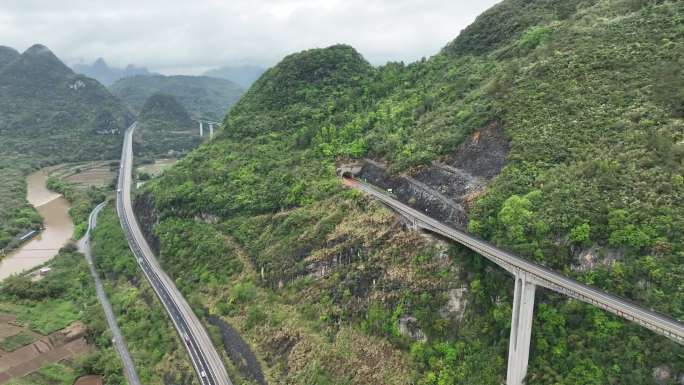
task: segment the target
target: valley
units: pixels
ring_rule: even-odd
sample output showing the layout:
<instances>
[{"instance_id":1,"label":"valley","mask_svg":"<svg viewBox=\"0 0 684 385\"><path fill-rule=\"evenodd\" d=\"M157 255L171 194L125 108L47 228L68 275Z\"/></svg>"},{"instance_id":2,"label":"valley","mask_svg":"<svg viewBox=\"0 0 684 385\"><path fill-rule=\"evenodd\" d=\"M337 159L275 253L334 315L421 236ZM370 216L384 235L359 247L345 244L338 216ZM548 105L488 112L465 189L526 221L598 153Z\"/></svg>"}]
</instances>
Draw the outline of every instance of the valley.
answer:
<instances>
[{"instance_id":1,"label":"valley","mask_svg":"<svg viewBox=\"0 0 684 385\"><path fill-rule=\"evenodd\" d=\"M133 368L142 383L154 385L313 385L467 385L684 384L684 88L681 69L684 58L684 2L672 0L501 0L427 57L410 62L378 60L365 44L313 44L279 57L272 67L217 65L221 53L191 71L212 76L156 74L142 67L100 68L109 86L73 72L45 46L36 44L23 52L0 46L0 246L5 254L0 267L0 382L19 385L71 385L83 375L108 385L129 384ZM77 324L81 331L73 356L2 378L5 355L49 340L55 350L54 334ZM87 260L75 246L94 218L98 226L89 232ZM199 136L198 120L217 122L213 136ZM105 294L111 304L106 317L98 302ZM297 6L291 15L280 8L281 19L304 14ZM44 228L43 232L25 243L22 236ZM30 264L34 272L15 275Z\"/></svg>"}]
</instances>

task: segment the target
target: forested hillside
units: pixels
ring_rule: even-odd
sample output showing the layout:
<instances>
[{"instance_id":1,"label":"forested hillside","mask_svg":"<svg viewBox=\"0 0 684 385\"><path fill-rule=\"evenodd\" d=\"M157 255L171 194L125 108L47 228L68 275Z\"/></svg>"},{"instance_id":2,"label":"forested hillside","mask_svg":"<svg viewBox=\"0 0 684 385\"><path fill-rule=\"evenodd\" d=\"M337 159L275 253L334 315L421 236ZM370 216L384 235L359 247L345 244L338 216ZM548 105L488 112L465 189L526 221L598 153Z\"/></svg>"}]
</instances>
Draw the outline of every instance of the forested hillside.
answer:
<instances>
[{"instance_id":1,"label":"forested hillside","mask_svg":"<svg viewBox=\"0 0 684 385\"><path fill-rule=\"evenodd\" d=\"M120 139L120 133L132 119L125 107L95 80L76 74L59 60L46 46L35 45L0 68L0 142L10 153L35 154L46 160L63 157L72 159L95 158L116 154Z\"/></svg>"},{"instance_id":2,"label":"forested hillside","mask_svg":"<svg viewBox=\"0 0 684 385\"><path fill-rule=\"evenodd\" d=\"M0 47L0 176L0 250L6 247L17 234L40 224L40 219L35 211L25 200L25 184L23 179L29 171L57 162L117 158L120 150L121 133L133 119L126 107L95 80L76 74L66 66L45 46L35 45L21 54L9 48Z\"/></svg>"},{"instance_id":3,"label":"forested hillside","mask_svg":"<svg viewBox=\"0 0 684 385\"><path fill-rule=\"evenodd\" d=\"M112 93L123 100L136 112L140 112L146 100L155 93L164 93L172 96L186 108L193 117L198 118L211 119L219 121L224 117L229 107L234 104L244 91L240 86L228 80L204 76L174 76L152 75L146 76L140 75L121 79L109 87Z\"/></svg>"},{"instance_id":4,"label":"forested hillside","mask_svg":"<svg viewBox=\"0 0 684 385\"><path fill-rule=\"evenodd\" d=\"M134 140L136 147L136 154L144 156L177 155L187 152L197 146L201 140L197 127L197 123L193 121L185 108L171 95L158 93L151 96L145 103L138 117L138 126L135 131Z\"/></svg>"},{"instance_id":5,"label":"forested hillside","mask_svg":"<svg viewBox=\"0 0 684 385\"><path fill-rule=\"evenodd\" d=\"M121 134L132 118L128 110L97 81L74 73L46 47L36 44L21 54L9 47L0 47L0 176L0 251L8 246L17 235L31 228L38 228L41 220L37 213L26 201L26 191L24 178L29 171L57 162L117 158L121 141Z\"/></svg>"},{"instance_id":6,"label":"forested hillside","mask_svg":"<svg viewBox=\"0 0 684 385\"><path fill-rule=\"evenodd\" d=\"M441 193L461 196L467 230L500 246L600 288L684 320L684 112L684 29L684 5L681 1L611 0L505 0L482 15L434 57L411 64L391 63L374 69L352 47L340 45L293 54L266 72L228 113L221 136L194 151L138 194L136 207L147 228L153 226L161 262L192 301L235 327L255 350L269 382L300 384L498 384L504 382L511 314L513 280L500 269L465 249L405 230L391 213L370 199L344 189L334 173L338 164L369 157L392 178L413 178ZM591 306L539 289L537 293L528 384L677 384L684 371L682 346ZM439 169L455 169L478 188L455 193L434 177ZM506 161L499 166L478 171L478 165L488 165L494 156Z\"/></svg>"}]
</instances>

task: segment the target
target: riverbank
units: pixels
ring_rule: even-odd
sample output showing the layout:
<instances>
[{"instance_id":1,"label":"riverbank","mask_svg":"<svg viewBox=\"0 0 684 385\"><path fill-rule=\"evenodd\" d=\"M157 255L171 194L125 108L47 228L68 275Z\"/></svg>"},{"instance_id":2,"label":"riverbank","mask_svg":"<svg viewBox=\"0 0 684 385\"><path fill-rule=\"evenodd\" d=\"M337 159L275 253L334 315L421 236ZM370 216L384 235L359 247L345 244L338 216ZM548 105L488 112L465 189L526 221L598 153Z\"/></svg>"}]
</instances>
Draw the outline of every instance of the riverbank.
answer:
<instances>
[{"instance_id":1,"label":"riverbank","mask_svg":"<svg viewBox=\"0 0 684 385\"><path fill-rule=\"evenodd\" d=\"M13 274L32 269L52 259L58 252L70 239L74 230L74 225L69 215L69 205L62 195L51 191L47 187L48 171L44 169L30 174L26 179L27 191L27 199L36 209L43 219L44 229L30 240L11 252L0 261L0 280Z\"/></svg>"}]
</instances>

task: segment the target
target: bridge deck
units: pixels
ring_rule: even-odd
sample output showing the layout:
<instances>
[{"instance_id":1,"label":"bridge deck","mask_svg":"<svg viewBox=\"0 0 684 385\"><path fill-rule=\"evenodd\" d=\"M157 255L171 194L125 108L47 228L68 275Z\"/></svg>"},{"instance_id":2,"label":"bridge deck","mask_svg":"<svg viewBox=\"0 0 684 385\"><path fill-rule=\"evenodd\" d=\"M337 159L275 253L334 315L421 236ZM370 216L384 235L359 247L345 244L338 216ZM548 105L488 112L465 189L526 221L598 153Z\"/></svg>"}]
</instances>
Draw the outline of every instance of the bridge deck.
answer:
<instances>
[{"instance_id":1,"label":"bridge deck","mask_svg":"<svg viewBox=\"0 0 684 385\"><path fill-rule=\"evenodd\" d=\"M448 226L401 202L390 196L386 192L366 183L353 178L345 177L345 183L351 187L357 188L375 197L394 210L415 223L416 226L453 240L480 254L513 274L519 271L525 272L531 281L538 285L604 309L623 318L639 324L680 344L684 345L684 324L677 320L666 315L647 309L628 300L608 293L580 282L556 272L544 266L509 253L452 227Z\"/></svg>"}]
</instances>

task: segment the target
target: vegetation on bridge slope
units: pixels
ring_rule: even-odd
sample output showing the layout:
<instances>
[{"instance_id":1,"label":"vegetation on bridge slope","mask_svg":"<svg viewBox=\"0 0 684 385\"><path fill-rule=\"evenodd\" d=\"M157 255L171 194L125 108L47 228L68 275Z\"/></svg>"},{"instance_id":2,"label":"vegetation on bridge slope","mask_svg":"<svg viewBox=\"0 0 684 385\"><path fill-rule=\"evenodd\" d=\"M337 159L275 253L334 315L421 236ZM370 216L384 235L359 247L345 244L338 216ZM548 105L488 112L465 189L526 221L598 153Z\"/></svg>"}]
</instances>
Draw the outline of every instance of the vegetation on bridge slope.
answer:
<instances>
[{"instance_id":1,"label":"vegetation on bridge slope","mask_svg":"<svg viewBox=\"0 0 684 385\"><path fill-rule=\"evenodd\" d=\"M47 48L41 45L35 45L21 54L6 47L0 47L0 146L0 250L7 247L17 235L31 228L37 228L41 221L34 209L26 202L24 178L28 172L47 165L68 161L118 158L122 132L131 118L126 108L95 80L74 73L67 67Z\"/></svg>"},{"instance_id":2,"label":"vegetation on bridge slope","mask_svg":"<svg viewBox=\"0 0 684 385\"><path fill-rule=\"evenodd\" d=\"M372 368L376 354L396 357L396 367L420 384L501 383L504 378L513 282L499 269L459 248L453 247L445 264L443 255L417 240L400 243L395 237L410 237L387 221L370 220L388 213L352 193L344 192L334 175L335 161L368 156L388 160L393 171L409 171L451 153L464 138L493 121L500 122L511 143L507 165L470 212L469 230L505 248L607 290L683 319L683 303L684 133L682 81L684 3L678 1L612 0L506 0L481 16L457 38L432 58L408 65L393 63L374 69L349 46L336 46L293 54L265 73L229 112L222 136L193 152L146 189L160 221L156 228L163 264L200 303L229 320L247 336L272 379L286 378L289 383L373 383L343 368L364 362ZM540 289L535 314L529 381L536 384L653 384L653 369L666 366L672 374L664 383L675 383L674 373L684 373L681 346L597 309ZM313 341L328 341L331 356L346 351L339 367L331 367L322 360L299 364ZM582 272L571 268L591 245L601 261L602 253L617 256L617 260ZM441 311L453 298L453 289L466 288L468 305L463 317ZM407 338L398 325L412 315L425 338ZM369 338L384 340L372 351L365 345ZM295 328L287 319L310 320ZM239 256L243 270L232 268Z\"/></svg>"}]
</instances>

